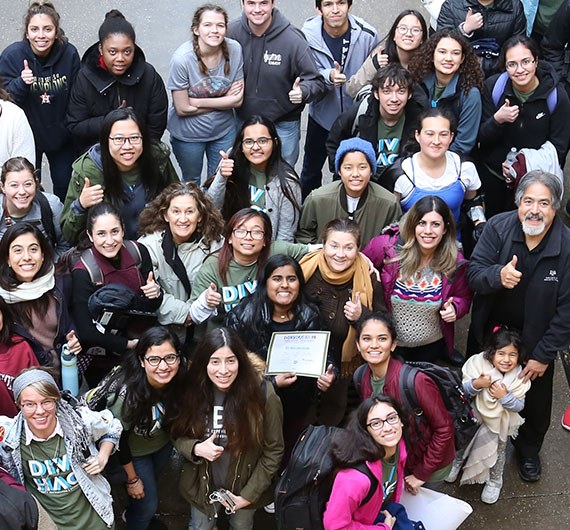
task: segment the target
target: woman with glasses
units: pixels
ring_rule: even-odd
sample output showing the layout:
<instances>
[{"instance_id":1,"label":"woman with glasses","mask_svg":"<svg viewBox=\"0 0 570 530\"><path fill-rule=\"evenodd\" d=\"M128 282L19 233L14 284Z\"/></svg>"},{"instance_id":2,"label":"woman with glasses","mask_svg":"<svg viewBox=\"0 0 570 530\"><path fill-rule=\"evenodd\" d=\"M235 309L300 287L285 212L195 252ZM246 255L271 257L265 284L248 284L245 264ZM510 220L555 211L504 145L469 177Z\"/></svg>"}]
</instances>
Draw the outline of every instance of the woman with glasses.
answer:
<instances>
[{"instance_id":1,"label":"woman with glasses","mask_svg":"<svg viewBox=\"0 0 570 530\"><path fill-rule=\"evenodd\" d=\"M223 154L218 171L209 185L208 193L214 202L221 210L223 216L226 221L239 210L250 206L268 214L271 220L273 239L288 242L293 242L299 219L301 202L301 184L295 171L281 156L281 145L274 123L263 116L252 116L243 123L237 135L230 154Z\"/></svg>"},{"instance_id":2,"label":"woman with glasses","mask_svg":"<svg viewBox=\"0 0 570 530\"><path fill-rule=\"evenodd\" d=\"M485 195L487 217L515 208L514 197L516 182L510 173L510 164L506 163L506 157L513 148L518 152L525 147L525 157L547 147L546 142L550 142L549 148L552 170L563 168L570 140L570 131L567 118L570 114L570 105L567 93L550 63L539 61L539 48L533 40L522 35L508 39L501 52L500 65L504 72L491 77L486 81L483 102L483 114L479 132L478 169ZM543 163L541 169L547 170Z\"/></svg>"},{"instance_id":3,"label":"woman with glasses","mask_svg":"<svg viewBox=\"0 0 570 530\"><path fill-rule=\"evenodd\" d=\"M138 232L139 215L148 203L158 195L168 184L180 181L169 158L169 151L165 144L152 142L142 122L132 108L121 108L110 112L103 120L100 135L100 142L94 145L73 163L73 172L64 205L62 216L62 229L65 237L71 243L77 243L81 234L85 229L85 222L89 208L104 201L112 204L120 210L125 224L126 234L129 239L135 239Z\"/></svg>"},{"instance_id":4,"label":"woman with glasses","mask_svg":"<svg viewBox=\"0 0 570 530\"><path fill-rule=\"evenodd\" d=\"M90 403L106 402L106 406L123 425L123 433L120 440L118 458L126 474L126 489L129 501L125 516L127 529L144 530L149 526L158 506L157 476L169 460L172 448L168 430L181 389L180 381L185 371L185 363L181 356L177 336L164 327L158 326L149 329L142 334L135 349L127 353L120 366L89 398Z\"/></svg>"},{"instance_id":5,"label":"woman with glasses","mask_svg":"<svg viewBox=\"0 0 570 530\"><path fill-rule=\"evenodd\" d=\"M331 448L332 457L339 470L335 477L330 497L323 518L324 530L336 530L349 528L391 530L396 523L394 503L399 503L404 485L404 470L407 454L404 436L407 429L407 420L400 405L392 398L382 395L376 395L367 399L358 407L347 426L334 441ZM376 489L373 488L371 475L376 479Z\"/></svg>"},{"instance_id":6,"label":"woman with glasses","mask_svg":"<svg viewBox=\"0 0 570 530\"><path fill-rule=\"evenodd\" d=\"M420 47L428 38L428 30L424 17L415 9L406 9L397 16L381 46L374 50L365 61L357 72L346 82L347 93L354 98L364 86L370 85L378 70L386 66L390 63L398 63L407 69L410 60Z\"/></svg>"},{"instance_id":7,"label":"woman with glasses","mask_svg":"<svg viewBox=\"0 0 570 530\"><path fill-rule=\"evenodd\" d=\"M421 416L416 416L417 411L407 411L410 425L410 433L406 466L405 488L414 495L424 483L428 482L434 485L439 485L449 473L455 455L454 430L451 416L446 408L440 391L437 385L431 378L420 371L413 380L413 384ZM356 325L356 346L364 362L354 374L353 382L361 399L385 395L401 403L406 399L402 394L409 382L401 380L406 376L402 373L403 362L391 356L397 346L396 329L390 316L385 312L368 313Z\"/></svg>"},{"instance_id":8,"label":"woman with glasses","mask_svg":"<svg viewBox=\"0 0 570 530\"><path fill-rule=\"evenodd\" d=\"M118 445L122 430L120 422L107 410L100 412L91 411L86 407L73 407L62 398L57 384L51 374L41 369L29 369L22 372L13 382L14 397L20 411L15 418L0 417L0 428L3 434L0 455L1 462L11 475L19 480L45 510L59 529L66 530L85 528L92 530L106 530L114 527L113 501L109 484L103 475L108 459Z\"/></svg>"}]
</instances>

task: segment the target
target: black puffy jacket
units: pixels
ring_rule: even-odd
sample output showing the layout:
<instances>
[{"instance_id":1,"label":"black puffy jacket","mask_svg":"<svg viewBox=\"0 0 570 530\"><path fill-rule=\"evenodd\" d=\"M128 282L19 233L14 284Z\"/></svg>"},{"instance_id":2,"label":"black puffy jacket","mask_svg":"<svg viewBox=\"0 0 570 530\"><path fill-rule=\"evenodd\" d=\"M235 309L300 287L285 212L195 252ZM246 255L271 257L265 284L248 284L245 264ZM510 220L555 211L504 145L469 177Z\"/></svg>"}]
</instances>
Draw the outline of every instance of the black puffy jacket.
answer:
<instances>
[{"instance_id":1,"label":"black puffy jacket","mask_svg":"<svg viewBox=\"0 0 570 530\"><path fill-rule=\"evenodd\" d=\"M483 13L483 26L469 36L465 35L474 47L477 54L481 59L482 67L486 78L496 72L498 57L498 52L505 41L510 37L516 35L524 35L526 30L526 18L521 0L496 0L488 9L477 0L445 0L441 7L437 22L437 29L457 29L465 20L468 8L471 8L473 13ZM497 53L488 53L481 39L495 39Z\"/></svg>"},{"instance_id":2,"label":"black puffy jacket","mask_svg":"<svg viewBox=\"0 0 570 530\"><path fill-rule=\"evenodd\" d=\"M553 18L541 42L542 50L543 60L550 62L554 67L562 80L570 84L570 47L567 45L570 44L570 1L566 0L560 7Z\"/></svg>"}]
</instances>

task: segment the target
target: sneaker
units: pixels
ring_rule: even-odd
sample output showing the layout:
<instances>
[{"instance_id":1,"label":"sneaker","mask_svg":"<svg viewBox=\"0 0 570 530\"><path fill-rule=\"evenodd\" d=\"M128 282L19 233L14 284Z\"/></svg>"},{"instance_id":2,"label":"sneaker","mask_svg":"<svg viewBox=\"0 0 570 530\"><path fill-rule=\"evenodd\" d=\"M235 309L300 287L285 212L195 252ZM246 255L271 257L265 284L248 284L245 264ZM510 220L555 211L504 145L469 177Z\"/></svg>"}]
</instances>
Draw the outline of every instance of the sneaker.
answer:
<instances>
[{"instance_id":1,"label":"sneaker","mask_svg":"<svg viewBox=\"0 0 570 530\"><path fill-rule=\"evenodd\" d=\"M481 502L488 504L493 504L497 502L500 496L502 486L493 485L493 484L486 483L482 491L481 496Z\"/></svg>"},{"instance_id":2,"label":"sneaker","mask_svg":"<svg viewBox=\"0 0 570 530\"><path fill-rule=\"evenodd\" d=\"M448 483L454 483L457 479L462 469L463 465L463 461L461 460L454 460L452 466L448 475L444 480Z\"/></svg>"},{"instance_id":3,"label":"sneaker","mask_svg":"<svg viewBox=\"0 0 570 530\"><path fill-rule=\"evenodd\" d=\"M538 455L534 456L526 457L519 457L519 475L524 481L531 482L535 482L539 480L541 476L541 465L540 460Z\"/></svg>"},{"instance_id":4,"label":"sneaker","mask_svg":"<svg viewBox=\"0 0 570 530\"><path fill-rule=\"evenodd\" d=\"M267 504L269 505L264 506L264 511L267 513L271 514L275 514L275 504L273 503Z\"/></svg>"},{"instance_id":5,"label":"sneaker","mask_svg":"<svg viewBox=\"0 0 570 530\"><path fill-rule=\"evenodd\" d=\"M562 418L562 427L566 430L570 431L570 406L568 406Z\"/></svg>"}]
</instances>

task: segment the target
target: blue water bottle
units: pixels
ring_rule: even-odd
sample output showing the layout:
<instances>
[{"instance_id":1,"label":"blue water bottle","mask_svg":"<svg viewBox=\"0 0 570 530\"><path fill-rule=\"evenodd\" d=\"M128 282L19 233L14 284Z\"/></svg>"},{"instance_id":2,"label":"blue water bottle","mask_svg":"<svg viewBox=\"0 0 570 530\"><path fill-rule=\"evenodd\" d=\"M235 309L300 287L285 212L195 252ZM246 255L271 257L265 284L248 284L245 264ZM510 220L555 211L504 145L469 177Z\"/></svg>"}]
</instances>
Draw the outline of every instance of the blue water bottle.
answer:
<instances>
[{"instance_id":1,"label":"blue water bottle","mask_svg":"<svg viewBox=\"0 0 570 530\"><path fill-rule=\"evenodd\" d=\"M62 386L63 390L68 390L73 396L77 396L79 393L79 376L77 362L77 356L71 353L66 343L64 344L61 351L61 368Z\"/></svg>"}]
</instances>

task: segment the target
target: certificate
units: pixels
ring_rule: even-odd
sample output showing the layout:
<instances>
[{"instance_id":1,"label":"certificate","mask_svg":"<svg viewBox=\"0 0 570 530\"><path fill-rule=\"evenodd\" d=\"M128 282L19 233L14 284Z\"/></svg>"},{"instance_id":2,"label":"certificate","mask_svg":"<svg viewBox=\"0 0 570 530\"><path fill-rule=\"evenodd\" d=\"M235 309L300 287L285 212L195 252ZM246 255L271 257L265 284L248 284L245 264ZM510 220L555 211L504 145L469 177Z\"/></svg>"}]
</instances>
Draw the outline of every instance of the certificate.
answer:
<instances>
[{"instance_id":1,"label":"certificate","mask_svg":"<svg viewBox=\"0 0 570 530\"><path fill-rule=\"evenodd\" d=\"M298 375L317 378L325 372L330 331L310 331L306 332L273 332L268 351L266 374L273 375L294 372Z\"/></svg>"}]
</instances>

